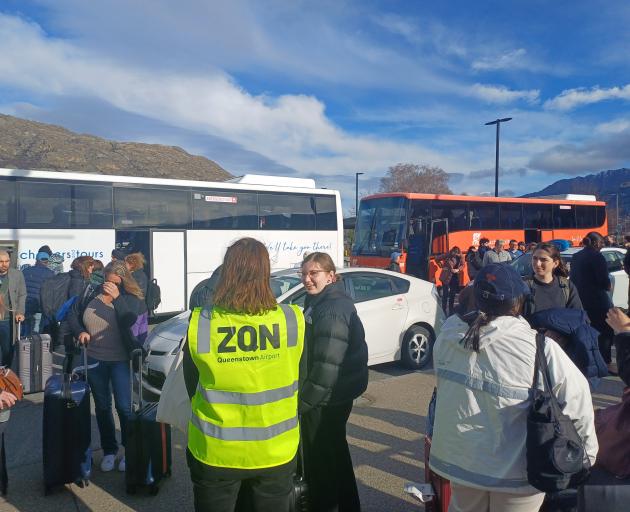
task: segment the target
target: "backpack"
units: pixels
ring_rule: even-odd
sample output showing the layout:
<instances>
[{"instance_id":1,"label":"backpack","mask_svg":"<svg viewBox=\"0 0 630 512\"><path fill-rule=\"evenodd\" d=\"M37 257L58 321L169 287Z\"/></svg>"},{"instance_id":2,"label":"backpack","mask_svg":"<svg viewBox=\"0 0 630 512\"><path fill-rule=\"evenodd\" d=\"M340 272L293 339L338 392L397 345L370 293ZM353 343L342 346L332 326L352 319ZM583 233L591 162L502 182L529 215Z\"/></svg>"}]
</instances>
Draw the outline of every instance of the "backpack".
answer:
<instances>
[{"instance_id":1,"label":"backpack","mask_svg":"<svg viewBox=\"0 0 630 512\"><path fill-rule=\"evenodd\" d=\"M145 300L147 307L149 311L154 311L158 307L161 302L161 291L156 279L151 279L148 283L146 295Z\"/></svg>"},{"instance_id":2,"label":"backpack","mask_svg":"<svg viewBox=\"0 0 630 512\"><path fill-rule=\"evenodd\" d=\"M535 311L535 305L534 301L535 291L535 284L533 276L529 276L524 278L525 283L526 283L530 290L530 294L526 301L525 308L525 316L532 315ZM568 278L563 276L559 276L559 286L563 293L565 301L565 306L569 301L570 293L570 289L569 282Z\"/></svg>"},{"instance_id":3,"label":"backpack","mask_svg":"<svg viewBox=\"0 0 630 512\"><path fill-rule=\"evenodd\" d=\"M67 272L63 272L47 279L42 282L40 293L40 304L42 313L50 319L54 319L57 312L63 305L66 302L70 283L70 274Z\"/></svg>"}]
</instances>

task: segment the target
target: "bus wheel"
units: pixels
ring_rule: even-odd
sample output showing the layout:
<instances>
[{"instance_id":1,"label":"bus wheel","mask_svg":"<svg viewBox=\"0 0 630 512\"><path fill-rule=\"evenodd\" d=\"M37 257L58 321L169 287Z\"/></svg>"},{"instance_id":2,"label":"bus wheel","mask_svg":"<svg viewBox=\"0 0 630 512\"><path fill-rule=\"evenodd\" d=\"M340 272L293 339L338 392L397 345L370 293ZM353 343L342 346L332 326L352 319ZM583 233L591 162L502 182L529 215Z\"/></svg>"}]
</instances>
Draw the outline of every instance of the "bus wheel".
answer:
<instances>
[{"instance_id":1,"label":"bus wheel","mask_svg":"<svg viewBox=\"0 0 630 512\"><path fill-rule=\"evenodd\" d=\"M424 327L419 325L412 325L406 333L403 342L401 352L401 360L403 365L409 369L418 370L423 368L431 361L434 338L430 331Z\"/></svg>"}]
</instances>

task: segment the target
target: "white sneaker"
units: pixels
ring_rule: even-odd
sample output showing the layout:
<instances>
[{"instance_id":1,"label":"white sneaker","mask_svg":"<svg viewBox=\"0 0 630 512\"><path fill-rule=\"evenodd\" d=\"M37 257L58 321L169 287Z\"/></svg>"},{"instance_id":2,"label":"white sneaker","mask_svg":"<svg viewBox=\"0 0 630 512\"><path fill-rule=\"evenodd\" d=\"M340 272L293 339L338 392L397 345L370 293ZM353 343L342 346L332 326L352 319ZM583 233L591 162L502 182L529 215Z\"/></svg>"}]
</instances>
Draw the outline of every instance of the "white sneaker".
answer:
<instances>
[{"instance_id":1,"label":"white sneaker","mask_svg":"<svg viewBox=\"0 0 630 512\"><path fill-rule=\"evenodd\" d=\"M123 472L127 471L126 470L126 461L124 455L119 462L118 469L118 471Z\"/></svg>"},{"instance_id":2,"label":"white sneaker","mask_svg":"<svg viewBox=\"0 0 630 512\"><path fill-rule=\"evenodd\" d=\"M113 470L115 465L115 455L109 454L111 455L105 455L102 460L101 462L101 466L100 467L103 472L109 472Z\"/></svg>"}]
</instances>

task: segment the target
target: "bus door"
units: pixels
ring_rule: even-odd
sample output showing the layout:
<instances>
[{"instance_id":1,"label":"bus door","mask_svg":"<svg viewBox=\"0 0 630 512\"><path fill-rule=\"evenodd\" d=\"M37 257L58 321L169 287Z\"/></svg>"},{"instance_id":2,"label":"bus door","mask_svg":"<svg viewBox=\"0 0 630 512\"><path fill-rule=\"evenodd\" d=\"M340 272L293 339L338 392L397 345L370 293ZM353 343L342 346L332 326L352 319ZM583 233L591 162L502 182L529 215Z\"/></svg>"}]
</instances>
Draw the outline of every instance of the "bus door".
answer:
<instances>
[{"instance_id":1,"label":"bus door","mask_svg":"<svg viewBox=\"0 0 630 512\"><path fill-rule=\"evenodd\" d=\"M151 266L152 270L151 277L156 279L161 290L161 302L155 312L157 314L170 314L182 312L187 308L187 293L186 234L186 230L151 230Z\"/></svg>"},{"instance_id":2,"label":"bus door","mask_svg":"<svg viewBox=\"0 0 630 512\"><path fill-rule=\"evenodd\" d=\"M448 219L433 219L431 222L431 232L430 237L431 243L430 247L431 247L430 257L428 261L429 268L428 271L428 281L434 281L439 268L436 263L434 257L436 255L446 254L449 250L449 224Z\"/></svg>"},{"instance_id":3,"label":"bus door","mask_svg":"<svg viewBox=\"0 0 630 512\"><path fill-rule=\"evenodd\" d=\"M428 269L427 262L429 258L430 247L431 219L427 216L411 219L408 231L406 266L406 273L413 275L422 279L427 279L427 273Z\"/></svg>"},{"instance_id":4,"label":"bus door","mask_svg":"<svg viewBox=\"0 0 630 512\"><path fill-rule=\"evenodd\" d=\"M540 230L536 229L525 229L524 232L525 240L524 240L526 244L533 242L537 243L541 241L541 234Z\"/></svg>"}]
</instances>

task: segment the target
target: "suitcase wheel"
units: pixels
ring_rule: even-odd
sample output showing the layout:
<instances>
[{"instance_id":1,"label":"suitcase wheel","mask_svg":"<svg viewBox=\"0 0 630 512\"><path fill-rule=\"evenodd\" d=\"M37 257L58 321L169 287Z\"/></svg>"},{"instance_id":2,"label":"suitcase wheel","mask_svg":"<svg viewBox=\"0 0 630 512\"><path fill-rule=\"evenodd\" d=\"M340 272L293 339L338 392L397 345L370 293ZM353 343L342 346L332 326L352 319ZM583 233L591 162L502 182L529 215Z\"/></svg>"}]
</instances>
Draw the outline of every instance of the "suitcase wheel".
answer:
<instances>
[{"instance_id":1,"label":"suitcase wheel","mask_svg":"<svg viewBox=\"0 0 630 512\"><path fill-rule=\"evenodd\" d=\"M126 487L126 493L129 494L135 494L137 490L137 489L136 485L131 484L127 484Z\"/></svg>"},{"instance_id":2,"label":"suitcase wheel","mask_svg":"<svg viewBox=\"0 0 630 512\"><path fill-rule=\"evenodd\" d=\"M149 494L152 496L156 496L159 492L159 486L156 484L151 484L149 488Z\"/></svg>"}]
</instances>

